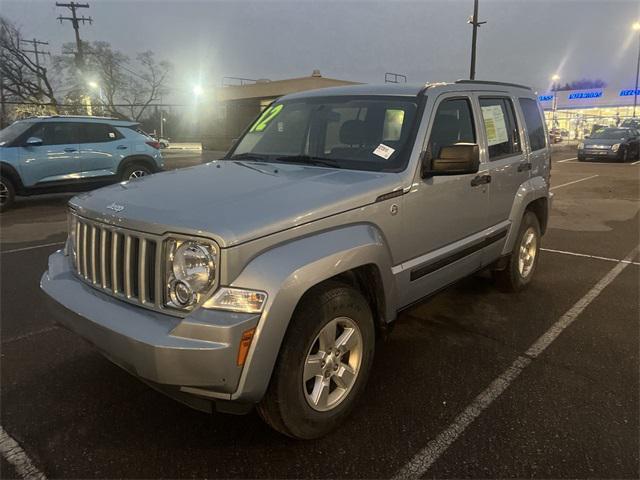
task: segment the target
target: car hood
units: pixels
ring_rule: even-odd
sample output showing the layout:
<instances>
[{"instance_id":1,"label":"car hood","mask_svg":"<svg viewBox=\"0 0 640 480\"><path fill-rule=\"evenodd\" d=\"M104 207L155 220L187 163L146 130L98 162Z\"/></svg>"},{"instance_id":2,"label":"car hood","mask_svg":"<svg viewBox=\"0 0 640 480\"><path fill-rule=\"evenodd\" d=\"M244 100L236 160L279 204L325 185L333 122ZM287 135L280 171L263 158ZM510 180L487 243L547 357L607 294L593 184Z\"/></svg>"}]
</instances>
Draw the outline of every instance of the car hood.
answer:
<instances>
[{"instance_id":1,"label":"car hood","mask_svg":"<svg viewBox=\"0 0 640 480\"><path fill-rule=\"evenodd\" d=\"M585 147L596 145L605 145L609 146L620 143L625 143L625 140L621 139L606 139L602 138L604 139L585 139L584 142Z\"/></svg>"},{"instance_id":2,"label":"car hood","mask_svg":"<svg viewBox=\"0 0 640 480\"><path fill-rule=\"evenodd\" d=\"M215 161L203 165L156 174L96 190L73 198L69 204L81 215L114 225L160 234L178 232L211 237L223 247L228 247L369 204L374 202L379 195L401 188L399 174L333 169L300 165L229 161Z\"/></svg>"}]
</instances>

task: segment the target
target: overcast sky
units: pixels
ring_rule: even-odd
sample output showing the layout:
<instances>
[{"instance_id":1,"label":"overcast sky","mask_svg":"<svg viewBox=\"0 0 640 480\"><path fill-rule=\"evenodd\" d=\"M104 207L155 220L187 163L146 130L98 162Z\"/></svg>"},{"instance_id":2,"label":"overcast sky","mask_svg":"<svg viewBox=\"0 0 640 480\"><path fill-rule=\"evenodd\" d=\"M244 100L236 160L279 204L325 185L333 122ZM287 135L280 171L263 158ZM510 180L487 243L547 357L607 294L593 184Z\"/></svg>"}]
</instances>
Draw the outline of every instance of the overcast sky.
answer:
<instances>
[{"instance_id":1,"label":"overcast sky","mask_svg":"<svg viewBox=\"0 0 640 480\"><path fill-rule=\"evenodd\" d=\"M468 77L471 27L465 23L472 12L473 0L407 1L278 1L220 1L86 0L91 6L78 12L93 17L94 24L81 26L81 35L84 41L103 40L128 54L152 49L175 66L173 85L189 92L193 83L218 84L222 76L279 79L309 75L315 67L328 77L374 83L384 82L384 72L398 72L408 76L410 82L447 81ZM639 37L630 30L633 21L640 18L640 1L634 0L480 0L480 19L488 22L479 32L477 78L526 83L541 91L547 88L551 74L558 72L564 82L585 78L600 79L615 87L633 88ZM67 9L55 7L55 0L0 0L0 13L20 26L25 37L49 41L52 53L58 54L63 43L75 40L70 22L58 23L57 15L69 15Z\"/></svg>"}]
</instances>

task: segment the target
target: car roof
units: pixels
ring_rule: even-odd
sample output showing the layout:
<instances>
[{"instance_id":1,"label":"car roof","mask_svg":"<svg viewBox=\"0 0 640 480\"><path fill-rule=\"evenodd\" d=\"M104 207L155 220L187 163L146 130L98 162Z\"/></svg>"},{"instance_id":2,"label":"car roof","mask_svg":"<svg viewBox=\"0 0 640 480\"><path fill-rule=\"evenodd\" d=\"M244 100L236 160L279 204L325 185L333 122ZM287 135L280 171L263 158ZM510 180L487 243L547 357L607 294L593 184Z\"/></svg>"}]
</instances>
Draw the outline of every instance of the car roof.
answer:
<instances>
[{"instance_id":1,"label":"car roof","mask_svg":"<svg viewBox=\"0 0 640 480\"><path fill-rule=\"evenodd\" d=\"M304 91L283 96L283 100L313 97L357 95L376 96L397 96L416 97L425 92L443 93L453 91L470 91L513 92L523 96L535 98L535 94L530 87L516 84L492 81L459 80L453 83L437 82L422 84L395 83L379 84L365 84L341 86Z\"/></svg>"},{"instance_id":2,"label":"car roof","mask_svg":"<svg viewBox=\"0 0 640 480\"><path fill-rule=\"evenodd\" d=\"M40 116L25 118L24 121L53 121L74 122L101 123L105 123L116 126L130 126L139 125L139 122L138 122L111 117L89 116L79 115L53 115L49 116Z\"/></svg>"}]
</instances>

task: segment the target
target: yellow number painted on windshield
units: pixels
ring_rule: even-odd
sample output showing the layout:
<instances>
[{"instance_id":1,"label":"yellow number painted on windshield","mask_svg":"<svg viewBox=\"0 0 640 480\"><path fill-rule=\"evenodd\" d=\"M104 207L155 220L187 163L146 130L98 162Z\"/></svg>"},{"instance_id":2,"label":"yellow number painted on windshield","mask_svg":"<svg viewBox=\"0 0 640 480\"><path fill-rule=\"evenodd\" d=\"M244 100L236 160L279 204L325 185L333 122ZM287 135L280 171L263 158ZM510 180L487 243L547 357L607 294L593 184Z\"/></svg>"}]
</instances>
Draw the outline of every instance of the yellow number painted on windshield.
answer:
<instances>
[{"instance_id":1,"label":"yellow number painted on windshield","mask_svg":"<svg viewBox=\"0 0 640 480\"><path fill-rule=\"evenodd\" d=\"M259 118L249 132L262 132L275 117L279 114L282 109L284 105L280 104L275 106L269 107Z\"/></svg>"}]
</instances>

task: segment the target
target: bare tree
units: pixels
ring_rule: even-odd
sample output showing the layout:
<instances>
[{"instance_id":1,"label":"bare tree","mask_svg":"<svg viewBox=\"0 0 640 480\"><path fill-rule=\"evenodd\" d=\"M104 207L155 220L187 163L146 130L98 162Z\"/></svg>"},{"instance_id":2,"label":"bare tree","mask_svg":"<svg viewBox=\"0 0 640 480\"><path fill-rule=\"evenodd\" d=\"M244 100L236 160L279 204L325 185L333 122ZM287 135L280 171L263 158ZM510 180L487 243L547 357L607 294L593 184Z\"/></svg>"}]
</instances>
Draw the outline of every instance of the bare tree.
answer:
<instances>
[{"instance_id":1,"label":"bare tree","mask_svg":"<svg viewBox=\"0 0 640 480\"><path fill-rule=\"evenodd\" d=\"M125 95L123 95L125 102L129 104L129 108L131 115L136 121L140 119L145 111L151 103L159 101L161 97L168 92L167 84L171 68L170 64L165 61L156 61L153 51L147 51L137 55L137 61L140 66L140 73L130 77L130 81Z\"/></svg>"},{"instance_id":2,"label":"bare tree","mask_svg":"<svg viewBox=\"0 0 640 480\"><path fill-rule=\"evenodd\" d=\"M20 47L20 31L7 19L0 17L0 72L2 79L2 85L6 101L19 101L40 104L49 104L48 110L54 113L58 113L58 102L48 75L47 68L37 65Z\"/></svg>"}]
</instances>

